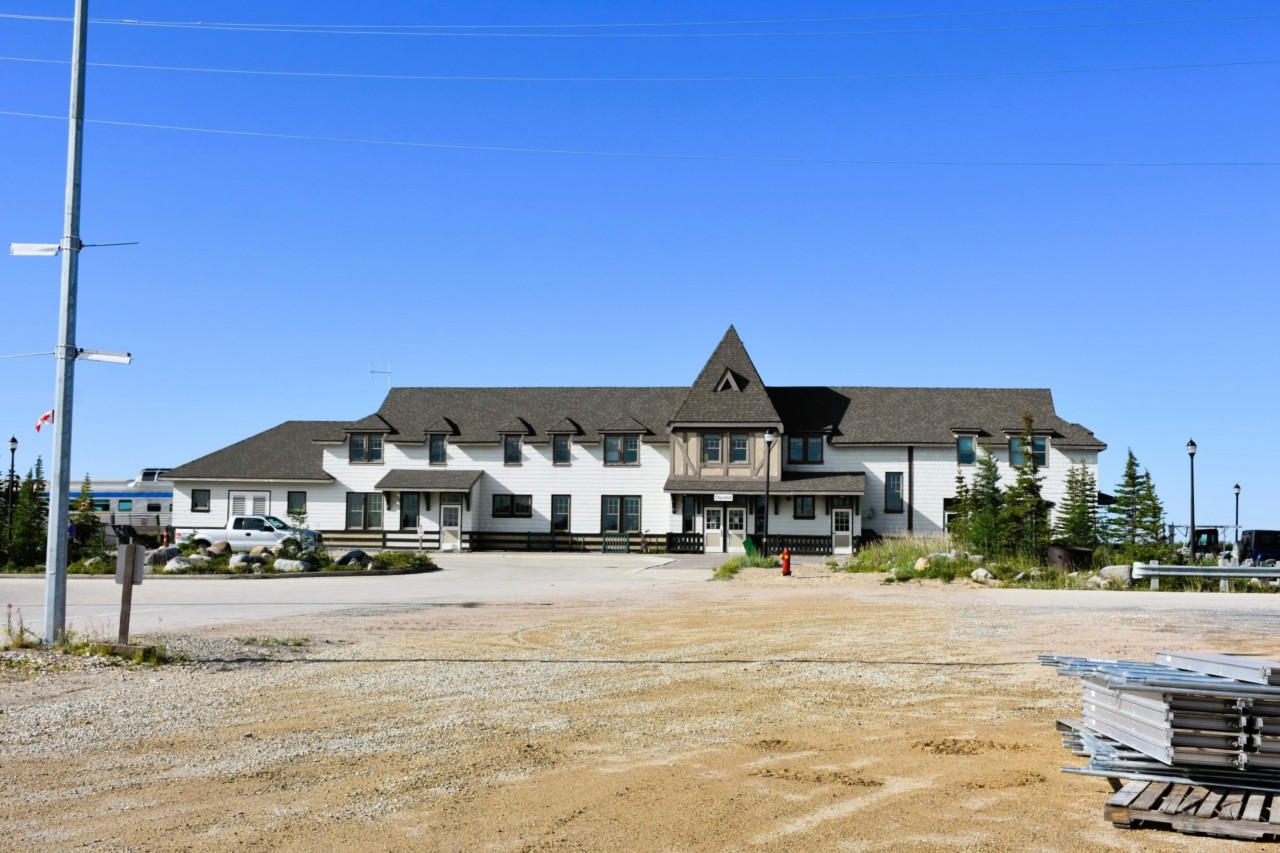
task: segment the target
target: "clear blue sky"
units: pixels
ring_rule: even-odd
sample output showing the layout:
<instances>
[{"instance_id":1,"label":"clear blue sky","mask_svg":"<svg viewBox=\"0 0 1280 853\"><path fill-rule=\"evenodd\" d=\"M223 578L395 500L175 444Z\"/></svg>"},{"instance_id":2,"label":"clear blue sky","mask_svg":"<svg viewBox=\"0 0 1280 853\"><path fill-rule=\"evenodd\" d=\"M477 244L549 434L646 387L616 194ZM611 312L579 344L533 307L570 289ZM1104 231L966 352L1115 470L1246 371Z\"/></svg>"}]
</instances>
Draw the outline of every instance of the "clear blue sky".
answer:
<instances>
[{"instance_id":1,"label":"clear blue sky","mask_svg":"<svg viewBox=\"0 0 1280 853\"><path fill-rule=\"evenodd\" d=\"M1091 427L1106 443L1099 486L1111 490L1130 447L1153 476L1171 521L1187 521L1189 437L1196 440L1197 521L1231 524L1234 482L1242 484L1241 524L1280 528L1280 454L1270 444L1280 412L1275 376L1280 256L1280 4L1263 0L1110 3L1098 0L877 0L709 3L154 2L95 0L90 31L82 231L85 242L141 241L139 247L86 249L80 267L79 345L134 353L134 365L78 364L72 476L127 477L142 467L179 464L289 419L356 419L378 408L390 361L395 385L682 385L690 382L731 322L769 384L1051 387L1060 415ZM62 227L72 1L0 0L0 239L57 243ZM50 350L57 339L59 262L1 256L2 355ZM52 448L32 423L54 403L54 362L49 357L0 360L0 431L18 435L20 469ZM205 24L201 27L145 26L121 21Z\"/></svg>"}]
</instances>

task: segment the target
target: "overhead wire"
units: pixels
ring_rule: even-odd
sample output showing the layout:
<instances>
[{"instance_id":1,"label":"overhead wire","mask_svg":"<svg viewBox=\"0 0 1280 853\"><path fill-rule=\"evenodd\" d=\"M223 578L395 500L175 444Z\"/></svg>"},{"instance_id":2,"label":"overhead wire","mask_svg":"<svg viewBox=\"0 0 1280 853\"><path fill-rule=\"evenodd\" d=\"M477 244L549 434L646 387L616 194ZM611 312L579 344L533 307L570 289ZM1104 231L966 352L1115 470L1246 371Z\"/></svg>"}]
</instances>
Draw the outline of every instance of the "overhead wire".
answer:
<instances>
[{"instance_id":1,"label":"overhead wire","mask_svg":"<svg viewBox=\"0 0 1280 853\"><path fill-rule=\"evenodd\" d=\"M456 151L656 160L846 166L1010 167L1021 168L1232 167L1280 167L1280 160L1234 161L1191 160L1179 161L1098 161L1076 160L1049 161L920 160L867 158L826 158L704 154L668 152L642 152L439 143L404 140L391 140L224 129L96 119L85 119L86 124L242 137ZM0 110L0 115L6 116L66 121L66 116Z\"/></svg>"},{"instance_id":2,"label":"overhead wire","mask_svg":"<svg viewBox=\"0 0 1280 853\"><path fill-rule=\"evenodd\" d=\"M890 74L811 75L673 76L552 76L486 75L425 75L221 68L89 62L90 67L126 70L254 76L438 82L629 83L804 82L827 82L1032 76L1112 73L1258 66L1280 64L1280 59L1263 59L1216 62L1129 66L1110 66L1086 68L942 72L921 72ZM69 60L0 56L0 61L68 65Z\"/></svg>"}]
</instances>

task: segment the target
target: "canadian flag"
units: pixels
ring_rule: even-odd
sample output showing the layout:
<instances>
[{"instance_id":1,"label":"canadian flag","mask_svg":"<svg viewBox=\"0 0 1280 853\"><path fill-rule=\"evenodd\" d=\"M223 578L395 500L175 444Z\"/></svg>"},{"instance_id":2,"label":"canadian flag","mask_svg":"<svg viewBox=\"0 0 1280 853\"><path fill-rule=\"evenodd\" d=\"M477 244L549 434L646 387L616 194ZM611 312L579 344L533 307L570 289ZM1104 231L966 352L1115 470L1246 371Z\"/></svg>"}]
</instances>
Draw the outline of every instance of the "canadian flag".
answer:
<instances>
[{"instance_id":1,"label":"canadian flag","mask_svg":"<svg viewBox=\"0 0 1280 853\"><path fill-rule=\"evenodd\" d=\"M40 416L35 424L36 431L39 432L45 423L53 423L55 411L51 409Z\"/></svg>"}]
</instances>

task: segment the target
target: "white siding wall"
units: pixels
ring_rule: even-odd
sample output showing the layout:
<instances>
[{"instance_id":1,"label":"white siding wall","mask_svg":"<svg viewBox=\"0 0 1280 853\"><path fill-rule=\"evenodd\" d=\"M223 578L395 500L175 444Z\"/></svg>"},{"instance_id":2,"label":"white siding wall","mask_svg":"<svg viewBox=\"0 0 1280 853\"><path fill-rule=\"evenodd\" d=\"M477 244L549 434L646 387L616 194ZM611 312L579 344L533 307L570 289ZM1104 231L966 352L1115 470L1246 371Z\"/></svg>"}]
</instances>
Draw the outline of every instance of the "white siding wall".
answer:
<instances>
[{"instance_id":1,"label":"white siding wall","mask_svg":"<svg viewBox=\"0 0 1280 853\"><path fill-rule=\"evenodd\" d=\"M287 483L233 482L224 481L204 483L192 481L174 483L173 514L173 527L223 527L230 518L230 493L235 492L266 492L270 495L267 513L288 521L287 496L290 491L306 491L308 502L308 525L319 530L322 525L317 510L328 507L337 494L338 500L346 500L331 485L314 483ZM192 512L191 491L198 488L207 488L210 492L210 512Z\"/></svg>"}]
</instances>

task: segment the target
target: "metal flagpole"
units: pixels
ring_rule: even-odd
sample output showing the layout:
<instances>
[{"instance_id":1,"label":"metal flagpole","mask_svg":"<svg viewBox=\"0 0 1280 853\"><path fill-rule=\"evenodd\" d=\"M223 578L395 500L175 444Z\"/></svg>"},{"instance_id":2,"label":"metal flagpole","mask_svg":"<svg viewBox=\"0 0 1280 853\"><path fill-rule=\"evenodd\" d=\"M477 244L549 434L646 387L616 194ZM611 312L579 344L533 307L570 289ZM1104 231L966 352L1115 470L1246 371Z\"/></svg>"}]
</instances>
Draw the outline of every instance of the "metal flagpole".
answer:
<instances>
[{"instance_id":1,"label":"metal flagpole","mask_svg":"<svg viewBox=\"0 0 1280 853\"><path fill-rule=\"evenodd\" d=\"M76 0L73 40L72 77L69 123L65 225L61 246L62 272L60 299L59 343L55 352L56 370L56 402L53 429L54 454L51 475L47 547L44 622L44 642L51 644L60 640L65 633L68 548L68 495L70 482L69 469L72 435L74 368L77 352L75 344L78 262L81 245L79 232L81 181L81 153L83 134L88 0Z\"/></svg>"}]
</instances>

